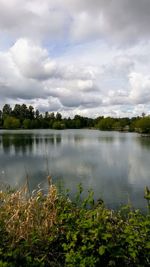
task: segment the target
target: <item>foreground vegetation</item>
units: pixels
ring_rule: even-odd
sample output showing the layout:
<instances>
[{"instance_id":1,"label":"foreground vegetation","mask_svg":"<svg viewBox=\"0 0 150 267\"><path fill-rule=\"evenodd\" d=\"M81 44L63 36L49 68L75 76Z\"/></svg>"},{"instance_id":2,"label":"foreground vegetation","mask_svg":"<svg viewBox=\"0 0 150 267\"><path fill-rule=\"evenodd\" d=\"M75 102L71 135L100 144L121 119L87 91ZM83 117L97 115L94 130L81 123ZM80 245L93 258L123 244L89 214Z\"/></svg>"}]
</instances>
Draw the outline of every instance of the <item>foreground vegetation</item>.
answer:
<instances>
[{"instance_id":1,"label":"foreground vegetation","mask_svg":"<svg viewBox=\"0 0 150 267\"><path fill-rule=\"evenodd\" d=\"M48 266L57 267L61 266L76 267L123 266L150 266L150 214L142 214L139 210L134 210L129 206L124 207L118 211L114 211L106 208L100 199L96 204L93 199L93 192L91 191L86 199L81 200L82 192L82 188L80 185L75 201L71 202L67 195L62 195L58 194L56 186L50 184L50 177L48 177L49 181L49 190L45 196L42 190L34 191L31 195L26 185L20 190L15 191L5 190L0 192L0 267L25 266ZM145 196L149 205L150 197L150 193L147 187L145 192Z\"/></svg>"},{"instance_id":2,"label":"foreground vegetation","mask_svg":"<svg viewBox=\"0 0 150 267\"><path fill-rule=\"evenodd\" d=\"M81 116L79 115L75 115L74 118L62 118L62 116L59 112L55 113L46 111L44 114L40 114L39 110L34 110L33 105L28 107L24 104L20 105L16 104L12 110L11 106L9 104L5 104L0 112L0 128L9 129L17 129L21 128L26 129L69 129L90 128L94 128L102 130L107 130L107 131L111 130L124 131L134 131L142 133L150 134L150 116L147 116L143 113L141 117L140 116L131 118L115 118L99 116L95 119Z\"/></svg>"}]
</instances>

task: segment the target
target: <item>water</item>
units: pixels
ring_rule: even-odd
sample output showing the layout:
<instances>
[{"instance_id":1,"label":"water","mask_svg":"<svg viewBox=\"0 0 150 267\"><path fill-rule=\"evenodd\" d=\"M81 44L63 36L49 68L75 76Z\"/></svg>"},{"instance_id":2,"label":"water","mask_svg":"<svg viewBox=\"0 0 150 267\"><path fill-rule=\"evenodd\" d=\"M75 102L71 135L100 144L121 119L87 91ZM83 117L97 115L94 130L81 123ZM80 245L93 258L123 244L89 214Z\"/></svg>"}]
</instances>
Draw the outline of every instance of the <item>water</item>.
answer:
<instances>
[{"instance_id":1,"label":"water","mask_svg":"<svg viewBox=\"0 0 150 267\"><path fill-rule=\"evenodd\" d=\"M115 208L129 201L131 201L136 208L144 209L146 202L144 199L144 186L150 186L150 138L143 138L139 135L135 133L103 132L95 130L66 130L62 131L50 130L28 130L8 131L0 130L0 181L15 186L19 186L25 183L26 173L30 178L30 188L33 189L39 184L46 190L47 184L46 178L48 171L53 178L53 182L57 184L61 189L69 188L72 198L75 193L78 184L81 182L86 192L90 187L94 190L95 199L102 198L109 207Z\"/></svg>"}]
</instances>

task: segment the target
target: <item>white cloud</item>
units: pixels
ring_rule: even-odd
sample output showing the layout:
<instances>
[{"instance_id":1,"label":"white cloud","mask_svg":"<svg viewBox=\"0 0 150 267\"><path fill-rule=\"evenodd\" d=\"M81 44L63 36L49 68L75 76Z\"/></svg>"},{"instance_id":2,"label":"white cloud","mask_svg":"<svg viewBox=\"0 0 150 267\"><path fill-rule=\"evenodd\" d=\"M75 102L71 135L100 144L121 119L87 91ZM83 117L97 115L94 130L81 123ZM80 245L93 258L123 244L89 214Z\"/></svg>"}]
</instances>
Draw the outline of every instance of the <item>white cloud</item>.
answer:
<instances>
[{"instance_id":1,"label":"white cloud","mask_svg":"<svg viewBox=\"0 0 150 267\"><path fill-rule=\"evenodd\" d=\"M27 39L19 39L10 49L7 53L1 53L0 61L4 67L0 73L0 89L1 97L4 97L8 99L16 99L16 101L30 101L36 106L38 105L42 110L49 110L59 108L64 109L80 107L84 106L90 108L101 103L101 99L99 95L94 96L93 91L97 92L95 81L94 69L89 66L83 66L78 68L72 64L69 67L68 64L62 63L58 61L52 61L49 56L47 50Z\"/></svg>"},{"instance_id":2,"label":"white cloud","mask_svg":"<svg viewBox=\"0 0 150 267\"><path fill-rule=\"evenodd\" d=\"M129 78L130 83L131 87L130 97L133 102L133 103L138 104L150 103L150 75L148 76L144 75L141 73L130 73Z\"/></svg>"},{"instance_id":3,"label":"white cloud","mask_svg":"<svg viewBox=\"0 0 150 267\"><path fill-rule=\"evenodd\" d=\"M24 39L19 39L15 44L10 50L10 51L12 58L18 69L22 74L24 76L28 78L38 79L40 80L49 78L56 75L57 73L57 68L55 62L49 60L48 54L46 50L47 49L42 49L40 46L36 45L32 42L30 40Z\"/></svg>"},{"instance_id":4,"label":"white cloud","mask_svg":"<svg viewBox=\"0 0 150 267\"><path fill-rule=\"evenodd\" d=\"M44 0L41 4L41 0L9 0L11 1L0 0L0 34L1 40L0 49L0 92L1 96L0 103L1 107L6 102L13 103L17 102L22 103L30 103L42 110L60 110L64 113L73 114L78 112L90 116L95 116L100 114L117 116L138 115L142 110L149 113L150 97L150 58L149 54L150 44L150 35L149 30L150 18L149 14L150 10L150 0L94 0L64 0Z\"/></svg>"}]
</instances>

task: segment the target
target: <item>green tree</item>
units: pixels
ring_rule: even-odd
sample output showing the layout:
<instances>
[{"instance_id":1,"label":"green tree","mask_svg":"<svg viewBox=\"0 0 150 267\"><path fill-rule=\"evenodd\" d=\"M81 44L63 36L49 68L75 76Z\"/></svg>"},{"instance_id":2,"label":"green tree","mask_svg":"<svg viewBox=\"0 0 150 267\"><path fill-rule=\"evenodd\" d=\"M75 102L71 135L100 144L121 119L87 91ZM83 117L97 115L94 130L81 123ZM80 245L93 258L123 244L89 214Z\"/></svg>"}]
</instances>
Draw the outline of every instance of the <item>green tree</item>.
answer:
<instances>
[{"instance_id":1,"label":"green tree","mask_svg":"<svg viewBox=\"0 0 150 267\"><path fill-rule=\"evenodd\" d=\"M119 130L119 131L123 129L120 121L116 121L112 124L114 125L112 126L114 130Z\"/></svg>"},{"instance_id":2,"label":"green tree","mask_svg":"<svg viewBox=\"0 0 150 267\"><path fill-rule=\"evenodd\" d=\"M5 104L3 107L2 113L4 114L2 115L3 117L4 120L7 116L11 116L12 110L12 109L9 104Z\"/></svg>"},{"instance_id":3,"label":"green tree","mask_svg":"<svg viewBox=\"0 0 150 267\"><path fill-rule=\"evenodd\" d=\"M65 127L64 123L63 123L59 121L55 121L52 126L53 129L57 129L60 130L65 129Z\"/></svg>"},{"instance_id":4,"label":"green tree","mask_svg":"<svg viewBox=\"0 0 150 267\"><path fill-rule=\"evenodd\" d=\"M20 116L22 121L27 118L28 118L28 109L26 105L24 104L22 104L21 109L21 115Z\"/></svg>"},{"instance_id":5,"label":"green tree","mask_svg":"<svg viewBox=\"0 0 150 267\"><path fill-rule=\"evenodd\" d=\"M2 125L2 111L0 109L0 128Z\"/></svg>"},{"instance_id":6,"label":"green tree","mask_svg":"<svg viewBox=\"0 0 150 267\"><path fill-rule=\"evenodd\" d=\"M54 120L55 118L55 116L54 112L51 112L49 115L50 119Z\"/></svg>"},{"instance_id":7,"label":"green tree","mask_svg":"<svg viewBox=\"0 0 150 267\"><path fill-rule=\"evenodd\" d=\"M62 116L58 111L56 114L56 119L57 121L61 121L62 117Z\"/></svg>"},{"instance_id":8,"label":"green tree","mask_svg":"<svg viewBox=\"0 0 150 267\"><path fill-rule=\"evenodd\" d=\"M47 121L49 118L49 114L47 110L45 113L44 119L45 118Z\"/></svg>"},{"instance_id":9,"label":"green tree","mask_svg":"<svg viewBox=\"0 0 150 267\"><path fill-rule=\"evenodd\" d=\"M23 122L23 128L26 129L30 129L31 127L31 120L29 119L25 119Z\"/></svg>"},{"instance_id":10,"label":"green tree","mask_svg":"<svg viewBox=\"0 0 150 267\"><path fill-rule=\"evenodd\" d=\"M16 129L20 127L20 120L16 118L9 116L7 116L4 120L4 128L9 129Z\"/></svg>"},{"instance_id":11,"label":"green tree","mask_svg":"<svg viewBox=\"0 0 150 267\"><path fill-rule=\"evenodd\" d=\"M114 122L114 119L109 117L105 118L104 118L101 120L100 121L98 124L98 128L101 130L111 130Z\"/></svg>"},{"instance_id":12,"label":"green tree","mask_svg":"<svg viewBox=\"0 0 150 267\"><path fill-rule=\"evenodd\" d=\"M35 114L36 119L39 119L39 116L40 114L38 109L36 109Z\"/></svg>"},{"instance_id":13,"label":"green tree","mask_svg":"<svg viewBox=\"0 0 150 267\"><path fill-rule=\"evenodd\" d=\"M81 129L81 123L80 119L75 119L74 122L75 128L79 129L80 127Z\"/></svg>"},{"instance_id":14,"label":"green tree","mask_svg":"<svg viewBox=\"0 0 150 267\"><path fill-rule=\"evenodd\" d=\"M12 113L15 117L20 119L21 117L21 105L20 104L16 104L12 112Z\"/></svg>"},{"instance_id":15,"label":"green tree","mask_svg":"<svg viewBox=\"0 0 150 267\"><path fill-rule=\"evenodd\" d=\"M36 119L34 120L32 120L31 123L31 128L33 129L37 129L41 128L40 120Z\"/></svg>"},{"instance_id":16,"label":"green tree","mask_svg":"<svg viewBox=\"0 0 150 267\"><path fill-rule=\"evenodd\" d=\"M140 119L135 123L136 130L142 133L150 133L150 117L144 117Z\"/></svg>"},{"instance_id":17,"label":"green tree","mask_svg":"<svg viewBox=\"0 0 150 267\"><path fill-rule=\"evenodd\" d=\"M29 111L29 119L32 119L30 120L34 119L34 110L33 106L30 105L28 109Z\"/></svg>"}]
</instances>

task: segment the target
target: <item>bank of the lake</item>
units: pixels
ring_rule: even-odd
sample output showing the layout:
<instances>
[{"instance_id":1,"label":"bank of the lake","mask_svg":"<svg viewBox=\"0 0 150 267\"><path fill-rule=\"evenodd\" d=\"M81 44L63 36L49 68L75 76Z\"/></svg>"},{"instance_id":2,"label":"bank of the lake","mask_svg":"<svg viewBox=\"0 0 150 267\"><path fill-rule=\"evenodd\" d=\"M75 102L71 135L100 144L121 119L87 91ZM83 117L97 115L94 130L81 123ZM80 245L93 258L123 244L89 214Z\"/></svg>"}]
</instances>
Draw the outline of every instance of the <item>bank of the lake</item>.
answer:
<instances>
[{"instance_id":1,"label":"bank of the lake","mask_svg":"<svg viewBox=\"0 0 150 267\"><path fill-rule=\"evenodd\" d=\"M27 185L16 191L4 190L0 192L0 266L5 267L19 266L24 267L30 266L39 267L74 267L78 266L81 267L118 266L116 267L125 266L131 267L142 266L150 266L150 217L149 210L144 214L137 210L132 209L130 206L126 206L116 211L106 208L102 200L97 202L94 202L92 190L86 199L81 199L82 189L80 186L76 195L76 199L72 202L67 195L58 194L57 187L51 184L51 177L48 176L49 188L46 196L41 189L31 194ZM148 187L145 192L145 196L149 209L150 192Z\"/></svg>"}]
</instances>

